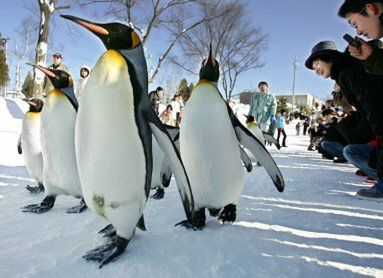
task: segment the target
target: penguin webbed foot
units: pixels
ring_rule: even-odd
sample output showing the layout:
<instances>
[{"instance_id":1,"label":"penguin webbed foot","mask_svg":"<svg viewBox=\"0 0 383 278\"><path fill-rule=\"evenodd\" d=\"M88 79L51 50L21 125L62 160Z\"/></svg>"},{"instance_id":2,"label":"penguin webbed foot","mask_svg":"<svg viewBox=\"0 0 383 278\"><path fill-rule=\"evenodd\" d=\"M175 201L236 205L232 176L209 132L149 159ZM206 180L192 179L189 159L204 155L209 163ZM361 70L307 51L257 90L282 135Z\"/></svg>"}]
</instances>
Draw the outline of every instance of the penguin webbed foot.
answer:
<instances>
[{"instance_id":1,"label":"penguin webbed foot","mask_svg":"<svg viewBox=\"0 0 383 278\"><path fill-rule=\"evenodd\" d=\"M187 219L176 224L175 226L180 226L184 227L188 229L198 230L202 230L205 225L206 217L205 212L205 208L202 208L194 212L194 214L192 220Z\"/></svg>"},{"instance_id":2,"label":"penguin webbed foot","mask_svg":"<svg viewBox=\"0 0 383 278\"><path fill-rule=\"evenodd\" d=\"M45 191L44 186L40 183L39 182L38 186L32 186L28 185L26 186L26 190L30 192L28 193L35 194L41 193Z\"/></svg>"},{"instance_id":3,"label":"penguin webbed foot","mask_svg":"<svg viewBox=\"0 0 383 278\"><path fill-rule=\"evenodd\" d=\"M22 207L22 212L27 212L36 213L38 214L46 212L51 209L54 205L56 196L46 196L40 204L33 204Z\"/></svg>"},{"instance_id":4,"label":"penguin webbed foot","mask_svg":"<svg viewBox=\"0 0 383 278\"><path fill-rule=\"evenodd\" d=\"M196 226L188 220L184 220L180 222L176 224L175 223L175 227L179 226L181 227L185 227L187 229L191 229L195 231L198 230L202 230L202 227L198 227Z\"/></svg>"},{"instance_id":5,"label":"penguin webbed foot","mask_svg":"<svg viewBox=\"0 0 383 278\"><path fill-rule=\"evenodd\" d=\"M163 188L157 187L157 192L150 197L156 200L162 199L164 197L165 193L165 192Z\"/></svg>"},{"instance_id":6,"label":"penguin webbed foot","mask_svg":"<svg viewBox=\"0 0 383 278\"><path fill-rule=\"evenodd\" d=\"M79 205L73 207L66 210L66 213L76 213L78 214L82 212L87 209L87 206L83 198L81 198L80 203Z\"/></svg>"},{"instance_id":7,"label":"penguin webbed foot","mask_svg":"<svg viewBox=\"0 0 383 278\"><path fill-rule=\"evenodd\" d=\"M105 265L114 260L115 260L123 253L127 246L129 242L129 240L121 237L120 236L116 236L111 243L100 246L92 250L91 250L84 255L83 258L87 260L96 261L100 262L99 268L101 268Z\"/></svg>"},{"instance_id":8,"label":"penguin webbed foot","mask_svg":"<svg viewBox=\"0 0 383 278\"><path fill-rule=\"evenodd\" d=\"M219 215L218 219L222 221L224 224L227 220L227 222L234 222L236 219L236 205L232 204L228 204L230 205L225 206L221 213Z\"/></svg>"},{"instance_id":9,"label":"penguin webbed foot","mask_svg":"<svg viewBox=\"0 0 383 278\"><path fill-rule=\"evenodd\" d=\"M114 230L114 228L112 224L110 224L108 225L99 231L97 232L100 234L104 234L106 233L110 230Z\"/></svg>"},{"instance_id":10,"label":"penguin webbed foot","mask_svg":"<svg viewBox=\"0 0 383 278\"><path fill-rule=\"evenodd\" d=\"M116 236L116 231L113 225L111 224L108 225L98 232L98 233L102 235L102 237L108 237L112 239Z\"/></svg>"}]
</instances>

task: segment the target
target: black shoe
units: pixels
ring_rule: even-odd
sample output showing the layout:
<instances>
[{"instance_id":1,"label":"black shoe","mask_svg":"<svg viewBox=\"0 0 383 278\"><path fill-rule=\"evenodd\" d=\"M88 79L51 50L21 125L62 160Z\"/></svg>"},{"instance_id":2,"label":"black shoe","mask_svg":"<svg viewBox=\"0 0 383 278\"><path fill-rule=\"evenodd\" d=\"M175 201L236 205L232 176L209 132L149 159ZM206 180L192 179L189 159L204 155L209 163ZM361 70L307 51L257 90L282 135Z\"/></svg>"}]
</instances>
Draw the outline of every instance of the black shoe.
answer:
<instances>
[{"instance_id":1,"label":"black shoe","mask_svg":"<svg viewBox=\"0 0 383 278\"><path fill-rule=\"evenodd\" d=\"M367 173L366 175L361 169L359 169L354 173L358 176L367 177Z\"/></svg>"},{"instance_id":2,"label":"black shoe","mask_svg":"<svg viewBox=\"0 0 383 278\"><path fill-rule=\"evenodd\" d=\"M368 189L362 189L357 192L357 194L356 194L359 199L367 199L376 201L381 202L383 202L383 192L377 189L376 185L374 185L374 186Z\"/></svg>"},{"instance_id":3,"label":"black shoe","mask_svg":"<svg viewBox=\"0 0 383 278\"><path fill-rule=\"evenodd\" d=\"M336 158L332 161L335 163L345 163L348 161L344 158Z\"/></svg>"},{"instance_id":4,"label":"black shoe","mask_svg":"<svg viewBox=\"0 0 383 278\"><path fill-rule=\"evenodd\" d=\"M282 147L289 147L286 145L282 145Z\"/></svg>"}]
</instances>

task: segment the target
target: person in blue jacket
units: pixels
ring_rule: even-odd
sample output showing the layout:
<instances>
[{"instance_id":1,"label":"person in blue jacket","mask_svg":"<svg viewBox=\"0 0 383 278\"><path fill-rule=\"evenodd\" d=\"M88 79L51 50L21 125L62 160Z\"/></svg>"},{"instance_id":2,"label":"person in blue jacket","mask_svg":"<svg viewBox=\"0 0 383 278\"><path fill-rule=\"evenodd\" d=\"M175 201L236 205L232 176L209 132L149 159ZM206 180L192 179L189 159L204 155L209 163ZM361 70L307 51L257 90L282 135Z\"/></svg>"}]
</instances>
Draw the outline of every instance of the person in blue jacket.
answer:
<instances>
[{"instance_id":1,"label":"person in blue jacket","mask_svg":"<svg viewBox=\"0 0 383 278\"><path fill-rule=\"evenodd\" d=\"M283 135L282 146L283 147L287 147L286 144L286 138L287 136L284 129L285 124L285 120L284 116L286 115L286 112L283 108L280 113L277 114L277 129L278 131L277 140L279 144L280 137L281 133Z\"/></svg>"},{"instance_id":2,"label":"person in blue jacket","mask_svg":"<svg viewBox=\"0 0 383 278\"><path fill-rule=\"evenodd\" d=\"M268 86L267 82L263 81L258 84L259 93L258 91L251 100L250 106L249 115L254 117L255 120L263 131L267 132L269 128L270 120L273 115L275 115L277 107L277 103L276 98L272 95L268 93Z\"/></svg>"}]
</instances>

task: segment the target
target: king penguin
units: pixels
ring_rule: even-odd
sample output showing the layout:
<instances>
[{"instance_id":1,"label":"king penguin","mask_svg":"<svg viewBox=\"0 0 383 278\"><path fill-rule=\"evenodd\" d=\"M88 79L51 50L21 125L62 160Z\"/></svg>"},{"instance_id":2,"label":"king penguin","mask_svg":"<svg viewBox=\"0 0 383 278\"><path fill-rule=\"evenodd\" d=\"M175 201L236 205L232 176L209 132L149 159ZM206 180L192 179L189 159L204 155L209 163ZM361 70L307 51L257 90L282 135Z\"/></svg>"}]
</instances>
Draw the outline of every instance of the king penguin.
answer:
<instances>
[{"instance_id":1,"label":"king penguin","mask_svg":"<svg viewBox=\"0 0 383 278\"><path fill-rule=\"evenodd\" d=\"M284 180L277 166L261 141L256 138L248 129L243 126L234 114L230 107L224 100L217 87L219 76L219 65L213 56L211 46L209 56L203 62L200 71L200 79L185 106L182 123L180 127L180 152L188 173L195 203L194 219L191 223L187 220L178 224L188 227L200 229L204 227L206 219L205 208L209 209L211 216L218 216L220 220L233 222L236 218L236 205L240 197L243 187L243 170L241 159L246 156L240 146L247 148L266 169L278 190L282 192L284 188Z\"/></svg>"},{"instance_id":2,"label":"king penguin","mask_svg":"<svg viewBox=\"0 0 383 278\"><path fill-rule=\"evenodd\" d=\"M41 115L41 111L43 108L44 103L41 99L33 98L31 99L24 99L22 100L29 104L29 110L25 114L22 123L22 131L20 137L20 146L18 149L20 154L22 153L25 163L27 170L31 177L37 182L38 186L34 187L27 185L26 189L31 193L39 193L44 191L43 180L43 159L42 155L40 135Z\"/></svg>"},{"instance_id":3,"label":"king penguin","mask_svg":"<svg viewBox=\"0 0 383 278\"><path fill-rule=\"evenodd\" d=\"M141 42L136 32L128 26L118 23L101 24L64 14L63 17L72 21L84 27L101 39L107 50L98 60L89 78L81 99L76 126L76 150L79 173L85 200L91 210L109 221L116 231L116 235L111 242L88 252L83 258L100 262L100 268L104 265L115 259L123 253L134 234L136 226L139 221L143 223L143 213L150 190L153 164L152 149L152 134L156 139L158 144L169 160L175 176L187 218L191 221L194 208L194 202L187 175L179 154L172 141L166 129L158 118L149 101L147 93L148 89L148 80L147 67Z\"/></svg>"},{"instance_id":4,"label":"king penguin","mask_svg":"<svg viewBox=\"0 0 383 278\"><path fill-rule=\"evenodd\" d=\"M67 73L60 70L47 69L41 66L32 65L46 74L53 84L54 88L48 95L41 113L41 124L40 133L43 162L43 178L45 190L45 197L40 204L29 205L22 208L23 212L43 213L49 210L53 207L57 195L69 195L78 198L82 198L80 204L65 211L68 213L79 213L86 209L86 205L82 197L81 187L76 162L74 136L76 116L76 112L78 108L78 104L74 94L72 77Z\"/></svg>"}]
</instances>

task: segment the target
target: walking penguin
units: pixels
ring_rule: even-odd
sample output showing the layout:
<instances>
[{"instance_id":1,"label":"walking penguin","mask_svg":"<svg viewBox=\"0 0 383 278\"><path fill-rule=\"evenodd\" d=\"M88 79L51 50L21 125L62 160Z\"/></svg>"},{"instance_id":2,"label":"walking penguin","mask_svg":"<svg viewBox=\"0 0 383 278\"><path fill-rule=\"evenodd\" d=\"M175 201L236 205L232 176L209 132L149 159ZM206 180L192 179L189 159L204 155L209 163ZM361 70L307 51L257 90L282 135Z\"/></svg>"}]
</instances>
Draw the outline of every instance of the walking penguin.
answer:
<instances>
[{"instance_id":1,"label":"walking penguin","mask_svg":"<svg viewBox=\"0 0 383 278\"><path fill-rule=\"evenodd\" d=\"M43 178L45 190L45 197L41 203L25 206L21 209L24 212L43 213L49 210L54 206L55 200L57 195L69 195L77 198L81 198L80 204L65 211L68 213L79 213L86 209L86 205L82 197L81 187L76 162L74 136L76 116L76 112L78 108L78 104L74 94L72 77L66 71L49 69L36 65L32 65L46 74L53 84L54 88L48 95L41 113L41 123L40 132L43 161Z\"/></svg>"},{"instance_id":2,"label":"walking penguin","mask_svg":"<svg viewBox=\"0 0 383 278\"><path fill-rule=\"evenodd\" d=\"M135 232L136 225L144 228L143 212L150 190L153 164L152 149L152 133L156 139L158 144L169 160L175 176L187 218L191 220L194 207L193 198L187 175L179 154L172 141L167 131L156 115L148 99L148 80L147 67L141 42L136 32L128 26L118 23L101 24L68 15L61 15L67 19L73 21L89 30L95 35L102 40L107 50L98 60L90 76L86 87L82 95L76 126L76 149L79 172L85 200L91 210L109 221L116 231L116 235L111 242L88 252L83 258L100 262L100 268L104 265L115 259L123 253Z\"/></svg>"},{"instance_id":3,"label":"walking penguin","mask_svg":"<svg viewBox=\"0 0 383 278\"><path fill-rule=\"evenodd\" d=\"M200 79L185 106L182 123L180 127L180 152L188 173L195 203L195 209L193 221L186 220L178 224L188 227L200 229L204 227L206 219L205 208L209 209L211 215L216 216L223 221L236 221L236 205L243 190L243 168L240 155L244 156L241 150L241 146L250 151L266 170L280 193L284 190L284 181L282 175L274 161L260 140L255 137L248 129L244 127L236 117L228 104L224 101L217 87L219 76L219 65L212 54L211 45L209 56L203 62L199 73Z\"/></svg>"}]
</instances>

